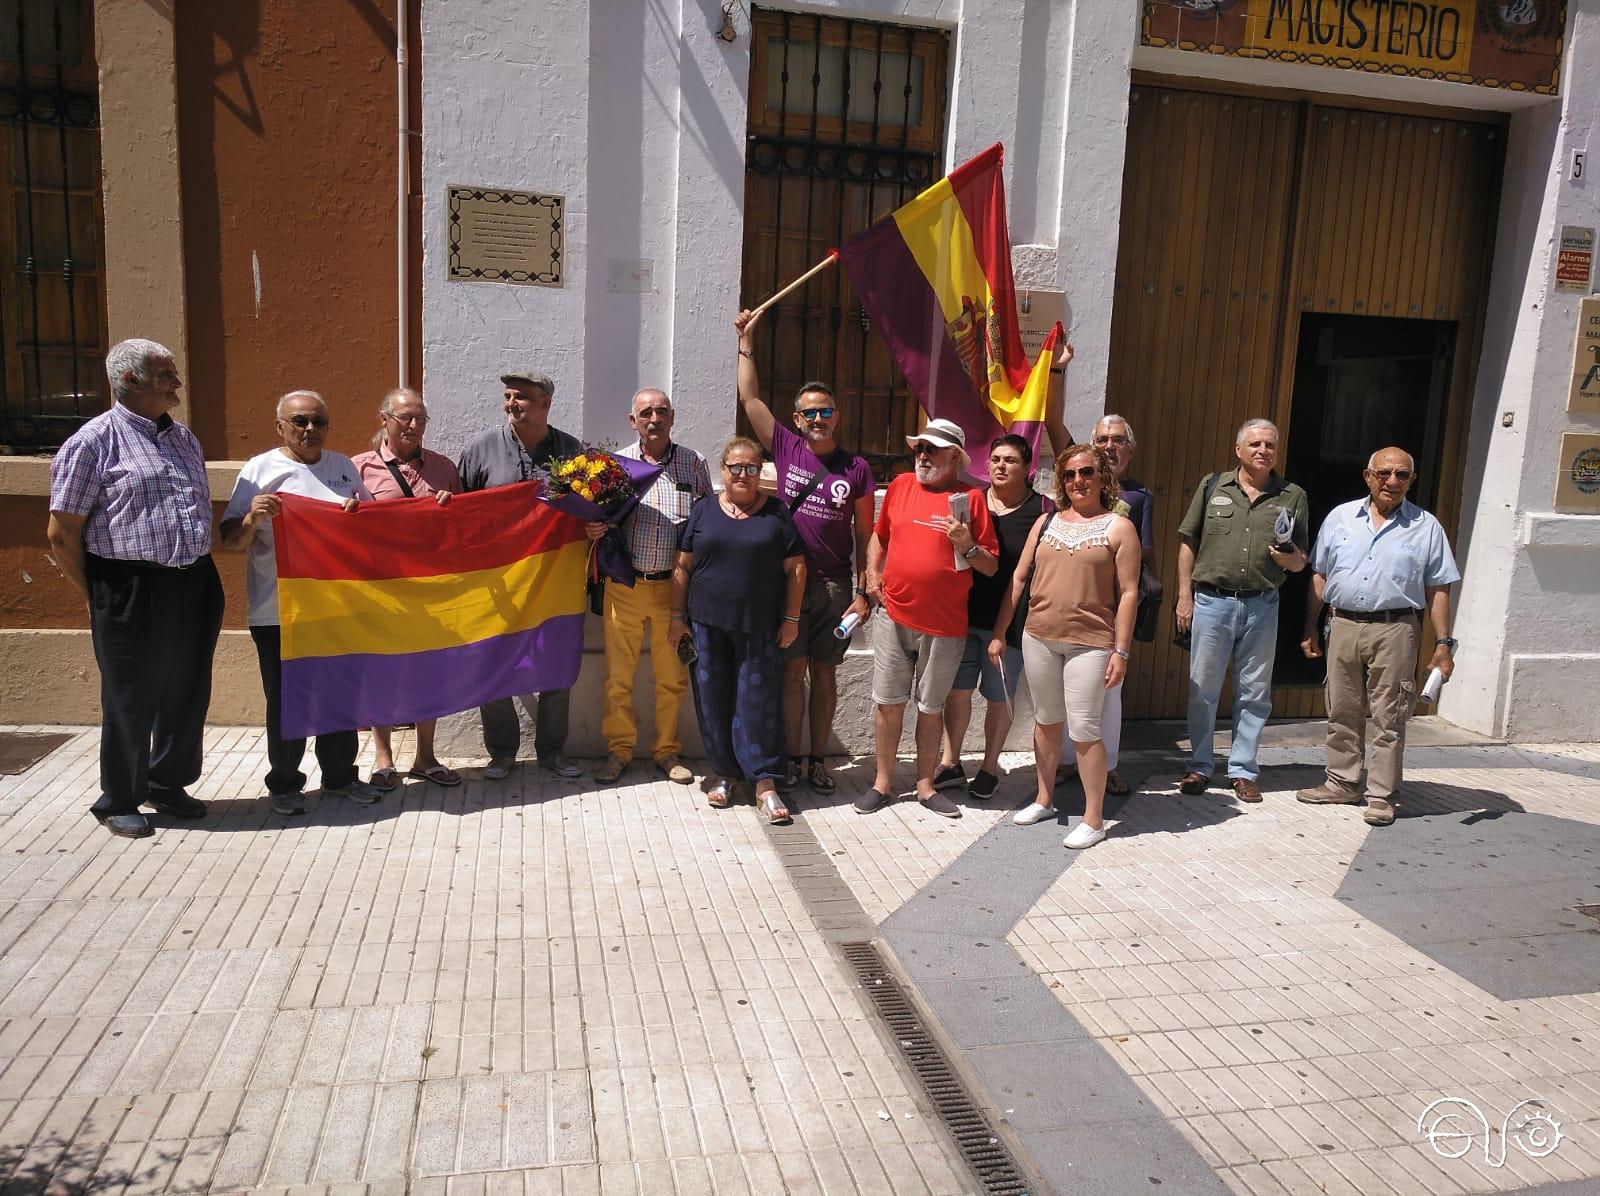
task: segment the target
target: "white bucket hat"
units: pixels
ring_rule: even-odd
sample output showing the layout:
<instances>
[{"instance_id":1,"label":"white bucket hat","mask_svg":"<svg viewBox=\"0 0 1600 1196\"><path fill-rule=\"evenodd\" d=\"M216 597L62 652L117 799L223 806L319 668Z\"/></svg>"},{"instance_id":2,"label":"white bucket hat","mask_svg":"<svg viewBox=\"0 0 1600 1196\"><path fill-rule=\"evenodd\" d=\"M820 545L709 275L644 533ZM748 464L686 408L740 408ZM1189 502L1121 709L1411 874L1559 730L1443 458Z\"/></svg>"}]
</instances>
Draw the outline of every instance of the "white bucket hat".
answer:
<instances>
[{"instance_id":1,"label":"white bucket hat","mask_svg":"<svg viewBox=\"0 0 1600 1196\"><path fill-rule=\"evenodd\" d=\"M936 445L942 448L956 448L961 463L960 467L963 472L970 468L970 457L965 449L965 434L962 428L952 421L944 419L932 419L917 434L905 437L909 449L920 443L927 443Z\"/></svg>"}]
</instances>

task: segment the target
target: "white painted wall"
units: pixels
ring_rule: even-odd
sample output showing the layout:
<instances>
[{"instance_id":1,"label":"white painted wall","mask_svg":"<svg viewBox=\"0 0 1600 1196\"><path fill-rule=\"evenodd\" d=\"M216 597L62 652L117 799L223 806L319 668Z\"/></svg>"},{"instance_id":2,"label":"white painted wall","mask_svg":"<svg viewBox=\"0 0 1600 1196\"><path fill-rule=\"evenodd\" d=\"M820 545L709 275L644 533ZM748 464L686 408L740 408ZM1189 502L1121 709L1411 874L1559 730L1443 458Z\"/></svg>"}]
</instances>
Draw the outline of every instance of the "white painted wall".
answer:
<instances>
[{"instance_id":1,"label":"white painted wall","mask_svg":"<svg viewBox=\"0 0 1600 1196\"><path fill-rule=\"evenodd\" d=\"M1456 679L1447 689L1439 710L1446 718L1475 730L1523 740L1600 740L1600 590L1600 517L1556 514L1552 511L1557 450L1563 429L1600 430L1600 420L1566 413L1579 299L1553 288L1555 247L1561 224L1600 226L1600 189L1566 177L1572 150L1589 150L1600 115L1600 91L1591 83L1600 64L1600 2L1584 0L1573 6L1560 99L1518 112L1512 121L1468 460L1463 516L1465 557L1457 633L1462 642Z\"/></svg>"}]
</instances>

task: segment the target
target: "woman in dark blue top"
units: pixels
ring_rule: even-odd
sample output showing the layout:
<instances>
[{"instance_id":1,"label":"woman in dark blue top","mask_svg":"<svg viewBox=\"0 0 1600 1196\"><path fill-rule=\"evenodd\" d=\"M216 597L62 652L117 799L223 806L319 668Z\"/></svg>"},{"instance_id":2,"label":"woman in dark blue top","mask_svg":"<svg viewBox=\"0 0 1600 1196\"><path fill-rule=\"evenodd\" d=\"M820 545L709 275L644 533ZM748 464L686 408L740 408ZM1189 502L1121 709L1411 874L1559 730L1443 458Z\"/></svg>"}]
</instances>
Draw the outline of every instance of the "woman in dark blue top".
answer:
<instances>
[{"instance_id":1,"label":"woman in dark blue top","mask_svg":"<svg viewBox=\"0 0 1600 1196\"><path fill-rule=\"evenodd\" d=\"M801 542L787 509L758 490L762 453L754 441L739 435L726 442L721 455L723 492L697 500L683 528L673 579L672 618L667 637L675 646L691 636L696 657L690 673L699 727L713 772L706 792L713 808L727 807L729 779L754 781L757 801L773 823L787 822L791 816L778 797L775 781L784 774L785 746L781 703L783 670L781 651L796 638L806 574Z\"/></svg>"}]
</instances>

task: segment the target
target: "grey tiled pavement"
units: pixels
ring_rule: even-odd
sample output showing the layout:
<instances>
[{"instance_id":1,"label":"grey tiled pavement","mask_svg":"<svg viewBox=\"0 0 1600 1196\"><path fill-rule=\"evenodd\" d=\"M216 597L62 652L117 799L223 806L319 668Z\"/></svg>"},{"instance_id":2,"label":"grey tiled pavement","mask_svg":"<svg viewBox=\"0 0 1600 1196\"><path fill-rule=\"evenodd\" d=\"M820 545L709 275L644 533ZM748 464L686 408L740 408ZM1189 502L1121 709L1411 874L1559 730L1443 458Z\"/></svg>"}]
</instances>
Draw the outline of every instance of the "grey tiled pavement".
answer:
<instances>
[{"instance_id":1,"label":"grey tiled pavement","mask_svg":"<svg viewBox=\"0 0 1600 1196\"><path fill-rule=\"evenodd\" d=\"M748 806L713 813L696 793L635 769L604 791L523 769L449 791L415 782L372 809L314 799L306 819L273 817L260 793L260 733L222 728L208 735L204 823L163 820L153 840L113 840L82 812L95 793L97 735L85 731L22 777L0 777L0 1187L3 1191L394 1193L967 1193L977 1189L829 945L843 933L874 926L1010 1141L1062 1192L1277 1193L1600 1193L1600 976L1586 974L1600 930L1571 907L1593 897L1600 825L1600 746L1416 746L1408 758L1409 800L1396 827L1372 831L1355 810L1299 807L1291 790L1315 778L1315 739L1286 737L1265 752L1264 805L1175 795L1172 768L1154 753L1128 753L1123 772L1144 781L1104 845L1069 857L1055 825L1012 829L1003 817L1026 797L1023 773L953 823L901 802L870 818L850 811L865 766L841 767L838 796L801 801L804 835L770 834ZM1480 1105L1494 1130L1458 1160L1434 1152L1416 1126L1428 1102L1453 1095ZM1538 1159L1500 1139L1501 1117L1526 1097L1544 1097L1562 1125L1558 1148Z\"/></svg>"}]
</instances>

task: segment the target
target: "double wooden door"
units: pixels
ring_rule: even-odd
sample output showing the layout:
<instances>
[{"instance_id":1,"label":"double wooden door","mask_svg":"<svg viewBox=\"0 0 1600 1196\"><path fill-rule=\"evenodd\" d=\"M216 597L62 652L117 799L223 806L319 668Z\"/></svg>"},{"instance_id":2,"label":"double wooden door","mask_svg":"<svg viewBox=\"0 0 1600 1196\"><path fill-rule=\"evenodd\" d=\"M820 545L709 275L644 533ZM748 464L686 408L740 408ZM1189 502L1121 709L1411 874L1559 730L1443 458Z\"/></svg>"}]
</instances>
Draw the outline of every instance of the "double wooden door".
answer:
<instances>
[{"instance_id":1,"label":"double wooden door","mask_svg":"<svg viewBox=\"0 0 1600 1196\"><path fill-rule=\"evenodd\" d=\"M1141 81L1132 88L1106 410L1127 416L1140 440L1133 470L1154 492L1157 548L1169 611L1156 643L1136 651L1123 700L1129 718L1182 718L1187 700L1187 655L1171 643L1170 604L1176 589L1177 528L1200 480L1210 471L1233 467L1233 436L1244 419L1263 416L1277 422L1283 438L1279 460L1291 461L1297 437L1316 438L1350 416L1305 389L1316 374L1296 366L1327 335L1325 316L1346 316L1342 336L1359 340L1364 318L1391 338L1414 324L1418 341L1449 346L1424 394L1436 409L1398 427L1427 427L1430 444L1405 445L1422 459L1427 499L1454 539L1461 490L1460 477L1503 155L1504 125L1498 118L1454 119L1423 111L1396 112L1326 106L1290 96L1222 93ZM1322 690L1288 665L1280 645L1281 676L1274 700L1276 716L1321 715ZM1326 473L1350 479L1344 491L1308 487L1315 527L1333 503L1363 492L1355 449L1345 446ZM1304 615L1300 590L1286 590L1280 620L1297 630ZM1390 434L1382 419L1370 424L1372 438Z\"/></svg>"}]
</instances>

